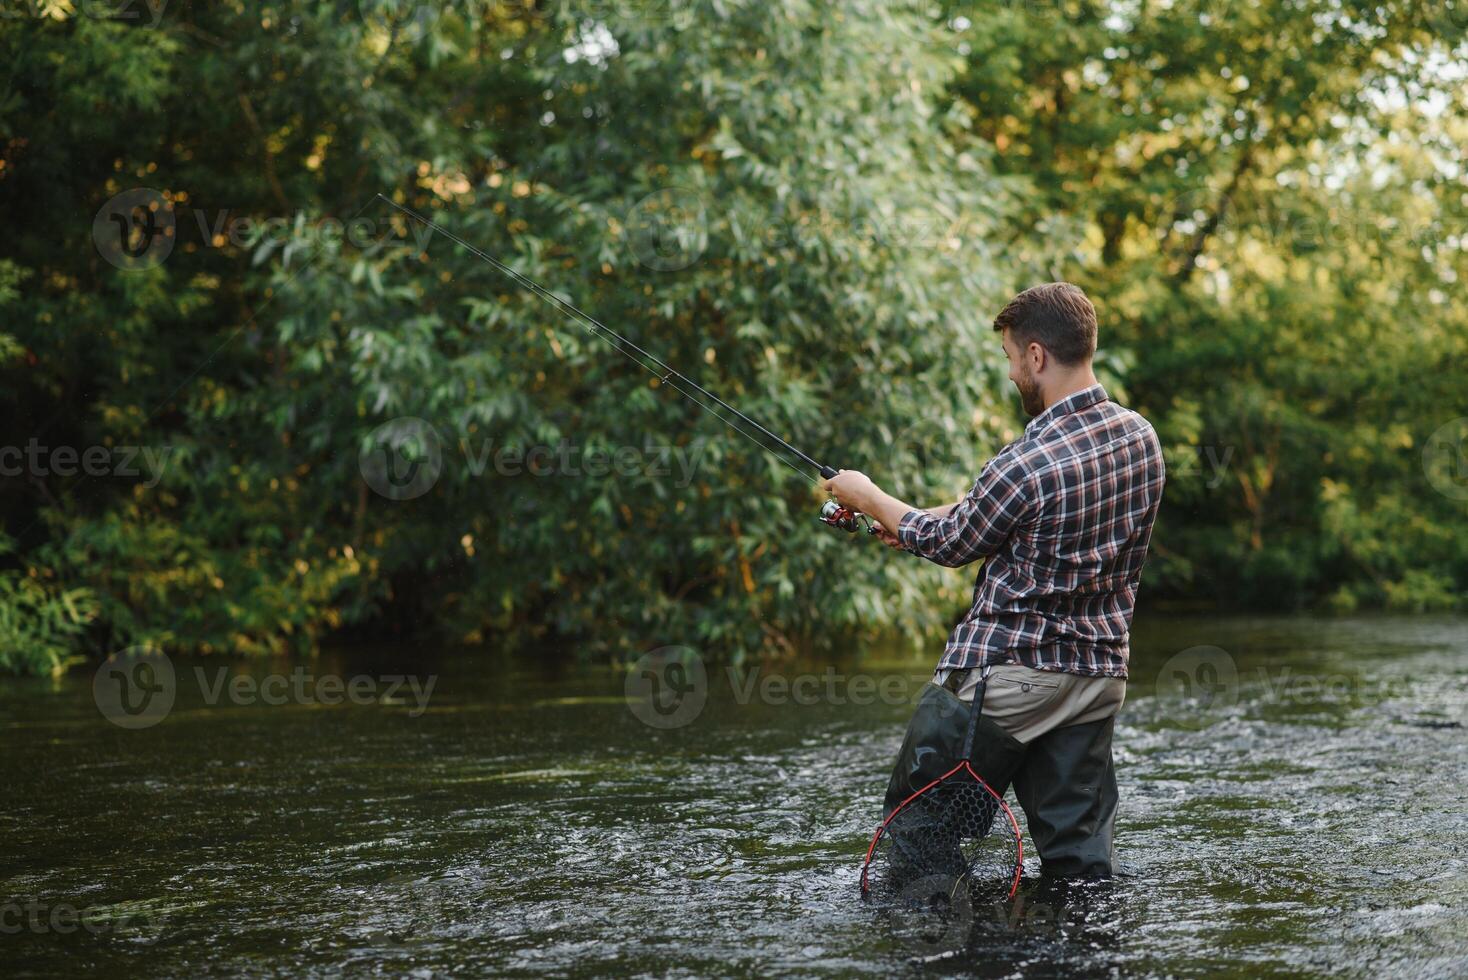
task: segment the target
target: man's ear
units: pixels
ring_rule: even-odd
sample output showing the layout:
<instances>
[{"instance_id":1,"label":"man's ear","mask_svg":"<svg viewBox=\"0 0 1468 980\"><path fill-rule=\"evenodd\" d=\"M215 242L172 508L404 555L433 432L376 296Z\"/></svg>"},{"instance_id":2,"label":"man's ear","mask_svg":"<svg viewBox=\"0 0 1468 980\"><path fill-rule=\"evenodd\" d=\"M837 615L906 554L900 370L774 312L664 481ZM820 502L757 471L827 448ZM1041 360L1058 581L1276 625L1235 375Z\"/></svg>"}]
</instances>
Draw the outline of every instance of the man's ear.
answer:
<instances>
[{"instance_id":1,"label":"man's ear","mask_svg":"<svg viewBox=\"0 0 1468 980\"><path fill-rule=\"evenodd\" d=\"M1025 355L1031 364L1032 373L1039 373L1045 368L1047 361L1047 352L1044 347L1037 342L1030 342L1026 348Z\"/></svg>"}]
</instances>

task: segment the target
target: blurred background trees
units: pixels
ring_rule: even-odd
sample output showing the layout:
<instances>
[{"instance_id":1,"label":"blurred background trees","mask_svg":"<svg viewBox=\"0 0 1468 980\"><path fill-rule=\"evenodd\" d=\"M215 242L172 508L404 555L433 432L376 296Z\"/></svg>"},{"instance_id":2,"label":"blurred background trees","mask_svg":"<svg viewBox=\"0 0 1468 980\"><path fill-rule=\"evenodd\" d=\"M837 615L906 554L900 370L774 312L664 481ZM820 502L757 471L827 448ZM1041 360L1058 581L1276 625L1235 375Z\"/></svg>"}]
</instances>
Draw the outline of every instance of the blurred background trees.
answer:
<instances>
[{"instance_id":1,"label":"blurred background trees","mask_svg":"<svg viewBox=\"0 0 1468 980\"><path fill-rule=\"evenodd\" d=\"M0 666L41 671L130 643L213 652L307 651L329 633L412 634L496 644L545 637L603 656L680 643L739 656L859 642L886 633L931 639L965 603L971 575L930 568L816 525L814 488L448 241L424 238L374 194L416 207L619 329L824 461L860 469L920 504L952 500L1022 424L989 321L1012 292L1046 278L1080 282L1101 310L1104 380L1160 428L1172 471L1146 598L1209 605L1446 608L1460 605L1468 578L1464 377L1463 11L1451 3L961 3L630 0L361 3L113 5L24 4L0 20L0 196L10 229L0 249L0 363L7 446L49 451L0 482ZM128 263L109 242L108 202L140 188L171 235L163 262ZM378 459L438 474L406 495L371 478ZM110 470L62 475L56 447L109 449ZM127 448L151 451L156 474L119 472ZM622 451L628 463L599 476L588 460ZM502 466L541 446L545 466Z\"/></svg>"},{"instance_id":2,"label":"blurred background trees","mask_svg":"<svg viewBox=\"0 0 1468 980\"><path fill-rule=\"evenodd\" d=\"M975 137L998 148L1000 169L1033 179L1032 221L1074 220L1074 238L1055 243L1053 272L1084 284L1103 312L1104 337L1125 352L1131 402L1156 422L1168 451L1171 473L1151 583L1171 595L1271 609L1311 604L1444 608L1461 604L1468 554L1462 497L1426 478L1424 450L1439 429L1461 462L1468 321L1460 281L1465 271L1464 99L1468 78L1462 43L1468 4L1189 2L1173 4L1023 4L986 16L968 4L952 5L950 17L968 17L968 63L952 94L973 111Z\"/></svg>"}]
</instances>

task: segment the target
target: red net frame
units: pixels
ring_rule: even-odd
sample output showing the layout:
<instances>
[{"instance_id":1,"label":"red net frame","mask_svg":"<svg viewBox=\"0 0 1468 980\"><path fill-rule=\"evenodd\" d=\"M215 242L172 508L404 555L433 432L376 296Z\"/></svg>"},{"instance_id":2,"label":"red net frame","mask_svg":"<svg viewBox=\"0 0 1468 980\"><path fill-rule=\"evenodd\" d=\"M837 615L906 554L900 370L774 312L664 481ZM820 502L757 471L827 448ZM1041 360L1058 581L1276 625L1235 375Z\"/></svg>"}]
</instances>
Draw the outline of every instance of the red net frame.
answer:
<instances>
[{"instance_id":1,"label":"red net frame","mask_svg":"<svg viewBox=\"0 0 1468 980\"><path fill-rule=\"evenodd\" d=\"M975 692L960 761L945 773L905 798L877 827L866 853L860 878L862 897L871 897L873 862L885 855L891 864L899 857L904 869L888 868L888 885L905 875L942 872L977 885L1000 885L1007 888L1006 900L1014 898L1022 878L1024 849L1019 824L1005 800L976 772L971 761L976 727L982 708L985 684L982 677Z\"/></svg>"}]
</instances>

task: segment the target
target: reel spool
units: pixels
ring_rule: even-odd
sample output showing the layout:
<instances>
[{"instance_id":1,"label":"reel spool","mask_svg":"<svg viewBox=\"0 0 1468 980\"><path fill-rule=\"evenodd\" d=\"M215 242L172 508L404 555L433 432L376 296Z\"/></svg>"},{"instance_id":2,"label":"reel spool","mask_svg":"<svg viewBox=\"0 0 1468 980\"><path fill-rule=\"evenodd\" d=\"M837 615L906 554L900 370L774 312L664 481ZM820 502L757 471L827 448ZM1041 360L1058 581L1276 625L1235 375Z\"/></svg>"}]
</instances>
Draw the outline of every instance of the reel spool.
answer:
<instances>
[{"instance_id":1,"label":"reel spool","mask_svg":"<svg viewBox=\"0 0 1468 980\"><path fill-rule=\"evenodd\" d=\"M835 500L827 500L820 509L819 520L823 523L854 534L860 527L865 526L868 535L877 535L878 528L867 515L842 506ZM902 551L912 554L918 554L912 549L899 545Z\"/></svg>"},{"instance_id":2,"label":"reel spool","mask_svg":"<svg viewBox=\"0 0 1468 980\"><path fill-rule=\"evenodd\" d=\"M869 534L875 534L876 530L867 516L861 513L842 506L835 500L828 500L823 505L820 511L819 518L821 522L854 534L863 524Z\"/></svg>"}]
</instances>

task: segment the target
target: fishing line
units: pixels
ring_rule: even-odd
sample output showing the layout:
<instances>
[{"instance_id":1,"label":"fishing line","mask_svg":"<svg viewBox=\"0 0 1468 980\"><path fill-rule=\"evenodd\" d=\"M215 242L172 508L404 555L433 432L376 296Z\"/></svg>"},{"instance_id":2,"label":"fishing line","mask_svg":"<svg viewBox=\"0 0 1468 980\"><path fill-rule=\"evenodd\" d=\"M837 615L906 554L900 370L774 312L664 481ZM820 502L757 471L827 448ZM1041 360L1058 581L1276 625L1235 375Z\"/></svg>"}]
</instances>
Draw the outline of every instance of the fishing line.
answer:
<instances>
[{"instance_id":1,"label":"fishing line","mask_svg":"<svg viewBox=\"0 0 1468 980\"><path fill-rule=\"evenodd\" d=\"M701 409L713 415L733 430L804 478L819 485L818 481L808 475L772 446L762 442L748 431L707 403L694 396L694 392L718 405L801 461L816 469L824 479L836 476L836 470L817 461L670 365L569 302L423 215L379 193L377 197L405 215L446 237L554 306L559 312L580 322L630 361L647 371ZM653 370L648 361L662 370ZM676 382L688 385L688 391Z\"/></svg>"}]
</instances>

